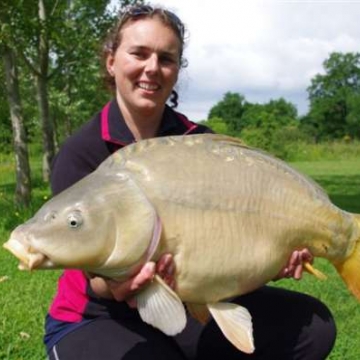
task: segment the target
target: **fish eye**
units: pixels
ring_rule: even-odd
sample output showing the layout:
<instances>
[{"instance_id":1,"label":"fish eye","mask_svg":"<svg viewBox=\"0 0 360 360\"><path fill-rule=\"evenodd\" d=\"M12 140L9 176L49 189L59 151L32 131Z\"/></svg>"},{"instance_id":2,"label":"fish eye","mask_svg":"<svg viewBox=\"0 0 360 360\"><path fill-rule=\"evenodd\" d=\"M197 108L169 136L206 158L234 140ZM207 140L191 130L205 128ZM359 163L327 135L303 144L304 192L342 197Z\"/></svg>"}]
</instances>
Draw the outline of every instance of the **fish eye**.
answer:
<instances>
[{"instance_id":1,"label":"fish eye","mask_svg":"<svg viewBox=\"0 0 360 360\"><path fill-rule=\"evenodd\" d=\"M83 221L83 220L80 214L78 213L72 213L68 216L67 220L68 226L73 229L79 228L82 225Z\"/></svg>"}]
</instances>

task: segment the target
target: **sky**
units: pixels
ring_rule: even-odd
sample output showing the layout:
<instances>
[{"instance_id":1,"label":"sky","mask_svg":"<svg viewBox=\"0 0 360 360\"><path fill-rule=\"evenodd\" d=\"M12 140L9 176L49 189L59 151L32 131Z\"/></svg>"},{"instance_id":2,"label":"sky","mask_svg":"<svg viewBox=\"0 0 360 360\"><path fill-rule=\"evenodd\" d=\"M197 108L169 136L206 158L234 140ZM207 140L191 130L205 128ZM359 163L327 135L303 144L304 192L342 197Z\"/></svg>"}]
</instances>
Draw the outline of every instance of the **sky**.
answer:
<instances>
[{"instance_id":1,"label":"sky","mask_svg":"<svg viewBox=\"0 0 360 360\"><path fill-rule=\"evenodd\" d=\"M248 102L263 103L282 97L296 105L300 116L308 111L307 87L311 84L311 80L317 73L324 73L323 64L331 52L360 52L360 0L244 0L150 0L151 5L160 5L175 12L185 24L187 29L187 44L185 50L185 56L189 64L187 68L181 70L178 83L179 103L178 110L186 115L192 120L199 121L207 118L210 109L223 98L224 94L229 91L242 94Z\"/></svg>"}]
</instances>

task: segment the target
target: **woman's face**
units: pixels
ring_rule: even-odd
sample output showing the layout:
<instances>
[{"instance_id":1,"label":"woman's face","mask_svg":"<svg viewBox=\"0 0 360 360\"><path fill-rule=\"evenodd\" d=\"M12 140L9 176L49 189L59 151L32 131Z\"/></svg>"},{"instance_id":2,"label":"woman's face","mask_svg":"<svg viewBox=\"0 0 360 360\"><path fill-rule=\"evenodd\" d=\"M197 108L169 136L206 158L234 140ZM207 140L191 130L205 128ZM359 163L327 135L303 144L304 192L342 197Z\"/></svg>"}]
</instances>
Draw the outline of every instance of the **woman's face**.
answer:
<instances>
[{"instance_id":1,"label":"woman's face","mask_svg":"<svg viewBox=\"0 0 360 360\"><path fill-rule=\"evenodd\" d=\"M163 24L160 20L155 17L140 19L125 25L121 32L121 42L114 54L108 56L107 61L107 68L110 74L115 77L117 97L122 111L126 110L132 113L150 113L155 110L163 109L166 102L170 95L177 80L180 66L180 41L172 29Z\"/></svg>"}]
</instances>

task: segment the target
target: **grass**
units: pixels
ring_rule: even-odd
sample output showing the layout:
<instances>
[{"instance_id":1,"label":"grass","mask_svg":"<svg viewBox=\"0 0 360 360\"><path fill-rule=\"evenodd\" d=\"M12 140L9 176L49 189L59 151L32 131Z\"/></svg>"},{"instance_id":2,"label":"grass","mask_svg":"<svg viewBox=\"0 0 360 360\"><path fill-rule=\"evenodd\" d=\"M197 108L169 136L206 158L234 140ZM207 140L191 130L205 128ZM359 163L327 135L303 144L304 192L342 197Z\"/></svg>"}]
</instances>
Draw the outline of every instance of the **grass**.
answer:
<instances>
[{"instance_id":1,"label":"grass","mask_svg":"<svg viewBox=\"0 0 360 360\"><path fill-rule=\"evenodd\" d=\"M59 272L54 271L29 273L17 271L17 260L0 246L0 360L42 360L46 358L44 347L42 343L44 317L46 313L55 289ZM33 163L34 174L38 176L33 179L33 199L30 209L16 208L13 203L14 183L14 166L11 158L2 156L0 164L0 207L1 211L0 226L0 245L7 240L12 229L19 224L27 220L41 205L49 196L48 186L42 182L39 175L40 163Z\"/></svg>"},{"instance_id":2,"label":"grass","mask_svg":"<svg viewBox=\"0 0 360 360\"><path fill-rule=\"evenodd\" d=\"M355 298L351 295L335 270L330 263L322 259L318 259L315 264L317 268L327 274L328 278L326 281L318 281L309 275L305 274L303 279L299 282L295 282L291 280L282 280L280 286L286 287L312 295L322 300L331 310L335 318L338 331L338 335L334 349L328 358L330 360L355 360L360 359L360 347L359 343L360 337L360 305ZM344 210L356 213L360 213L360 160L354 159L335 161L297 162L291 164L296 168L302 172L307 174L317 181L326 191L334 203Z\"/></svg>"},{"instance_id":3,"label":"grass","mask_svg":"<svg viewBox=\"0 0 360 360\"><path fill-rule=\"evenodd\" d=\"M44 317L54 293L59 272L53 271L42 271L31 273L24 273L17 270L17 260L4 250L0 248L0 285L0 360L45 360L45 354L42 342ZM334 314L338 329L338 338L334 349L328 360L355 360L360 359L360 326L360 305L349 293L345 286L329 263L321 260L316 260L316 266L329 276L327 281L319 281L306 274L301 281L283 280L276 283L277 285L308 293L320 299L327 304ZM348 211L360 213L360 160L355 160L335 161L297 162L292 165L317 180L326 190L335 204ZM34 195L31 208L27 210L14 207L12 200L14 188L13 169L12 160L7 157L0 157L0 207L1 211L0 226L0 244L6 241L12 229L30 217L49 196L48 187L40 180L39 175L34 179ZM39 174L39 163L32 163L34 173Z\"/></svg>"}]
</instances>

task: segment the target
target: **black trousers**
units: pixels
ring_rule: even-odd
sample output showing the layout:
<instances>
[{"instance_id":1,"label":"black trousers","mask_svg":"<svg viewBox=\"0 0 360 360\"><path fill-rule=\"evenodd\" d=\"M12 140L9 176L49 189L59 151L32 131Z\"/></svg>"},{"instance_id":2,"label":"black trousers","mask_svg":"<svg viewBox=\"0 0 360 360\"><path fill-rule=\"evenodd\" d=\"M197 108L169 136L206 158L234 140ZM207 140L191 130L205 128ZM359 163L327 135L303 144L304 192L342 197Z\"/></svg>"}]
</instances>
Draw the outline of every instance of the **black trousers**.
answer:
<instances>
[{"instance_id":1,"label":"black trousers","mask_svg":"<svg viewBox=\"0 0 360 360\"><path fill-rule=\"evenodd\" d=\"M319 301L307 295L287 290L269 287L264 287L254 292L233 300L248 309L253 318L255 349L254 354L248 355L242 353L226 340L213 320L204 327L190 317L186 329L180 334L173 338L166 335L141 321L139 317L135 317L120 321L112 319L100 319L74 331L62 338L54 347L49 355L49 360L138 360L143 359L166 360L183 360L190 359L203 360L213 359L230 360L234 359L279 360L320 360L325 359L332 349L336 335L336 330L334 321L328 309Z\"/></svg>"}]
</instances>

